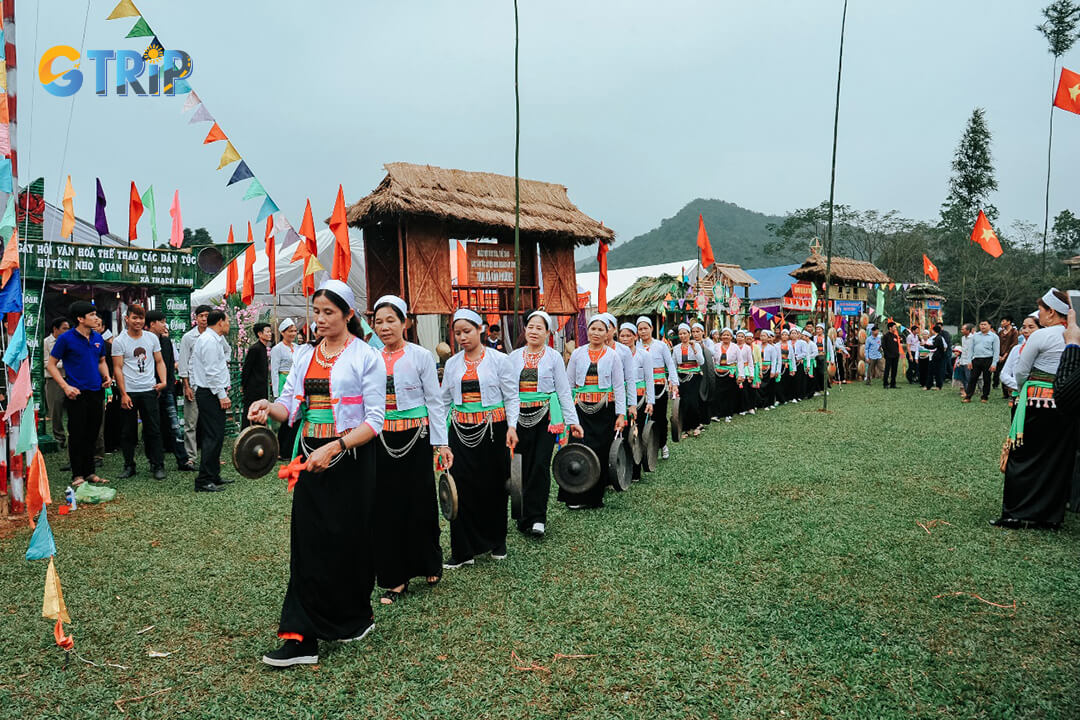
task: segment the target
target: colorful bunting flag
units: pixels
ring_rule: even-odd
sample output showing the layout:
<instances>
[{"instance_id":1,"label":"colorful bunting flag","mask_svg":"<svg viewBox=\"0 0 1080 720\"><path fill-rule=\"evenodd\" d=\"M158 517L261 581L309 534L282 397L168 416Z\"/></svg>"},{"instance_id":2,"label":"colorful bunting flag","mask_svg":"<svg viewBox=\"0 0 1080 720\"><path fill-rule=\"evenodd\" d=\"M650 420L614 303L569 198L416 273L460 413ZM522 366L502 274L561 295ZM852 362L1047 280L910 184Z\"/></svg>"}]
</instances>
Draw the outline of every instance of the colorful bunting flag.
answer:
<instances>
[{"instance_id":1,"label":"colorful bunting flag","mask_svg":"<svg viewBox=\"0 0 1080 720\"><path fill-rule=\"evenodd\" d=\"M50 559L57 551L55 540L48 522L46 508L42 505L25 556L26 561Z\"/></svg>"},{"instance_id":2,"label":"colorful bunting flag","mask_svg":"<svg viewBox=\"0 0 1080 720\"><path fill-rule=\"evenodd\" d=\"M35 411L32 404L28 404L23 410L20 418L18 439L14 451L17 454L29 453L38 443L37 424L35 420Z\"/></svg>"},{"instance_id":3,"label":"colorful bunting flag","mask_svg":"<svg viewBox=\"0 0 1080 720\"><path fill-rule=\"evenodd\" d=\"M219 170L229 164L241 159L241 157L232 145L230 141L227 141L226 147L221 157L219 165L217 169Z\"/></svg>"},{"instance_id":4,"label":"colorful bunting flag","mask_svg":"<svg viewBox=\"0 0 1080 720\"><path fill-rule=\"evenodd\" d=\"M304 277L305 284L307 281L310 276L313 285L314 281L313 275L317 272L325 270L318 258L317 255L311 255L308 259L305 270Z\"/></svg>"},{"instance_id":5,"label":"colorful bunting flag","mask_svg":"<svg viewBox=\"0 0 1080 720\"><path fill-rule=\"evenodd\" d=\"M28 520L31 526L34 527L34 520L43 507L52 503L47 471L44 459L40 449L36 449L33 456L27 464L26 479L26 501L28 513ZM34 424L32 420L33 408L30 408L31 414L30 426Z\"/></svg>"},{"instance_id":6,"label":"colorful bunting flag","mask_svg":"<svg viewBox=\"0 0 1080 720\"><path fill-rule=\"evenodd\" d=\"M238 277L237 266L237 260L229 261L226 273L226 284L225 291L226 297L233 295L237 292L237 281ZM234 243L233 225L230 225L227 241L229 245Z\"/></svg>"},{"instance_id":7,"label":"colorful bunting flag","mask_svg":"<svg viewBox=\"0 0 1080 720\"><path fill-rule=\"evenodd\" d=\"M3 364L9 368L19 367L23 360L28 357L28 351L25 327L24 318L20 315L14 332L3 355Z\"/></svg>"},{"instance_id":8,"label":"colorful bunting flag","mask_svg":"<svg viewBox=\"0 0 1080 720\"><path fill-rule=\"evenodd\" d=\"M152 246L156 248L158 244L158 231L156 219L156 208L153 188L152 184L145 193L141 197L141 202L150 219L152 238Z\"/></svg>"},{"instance_id":9,"label":"colorful bunting flag","mask_svg":"<svg viewBox=\"0 0 1080 720\"><path fill-rule=\"evenodd\" d=\"M8 283L13 271L20 267L19 258L19 251L18 234L15 226L7 226L8 214L4 213L4 222L0 222L0 236L10 237L0 260L0 288ZM9 208L14 216L13 204L15 195L9 197Z\"/></svg>"},{"instance_id":10,"label":"colorful bunting flag","mask_svg":"<svg viewBox=\"0 0 1080 720\"><path fill-rule=\"evenodd\" d=\"M153 32L146 21L144 17L139 17L139 19L126 36L126 38L132 38L154 36Z\"/></svg>"},{"instance_id":11,"label":"colorful bunting flag","mask_svg":"<svg viewBox=\"0 0 1080 720\"><path fill-rule=\"evenodd\" d=\"M240 181L245 179L252 178L253 174L250 170L245 161L241 160L240 164L237 167L230 178L227 184L227 187Z\"/></svg>"},{"instance_id":12,"label":"colorful bunting flag","mask_svg":"<svg viewBox=\"0 0 1080 720\"><path fill-rule=\"evenodd\" d=\"M175 248L181 248L183 243L183 225L178 188L174 193L174 197L169 212L172 220L169 245Z\"/></svg>"},{"instance_id":13,"label":"colorful bunting flag","mask_svg":"<svg viewBox=\"0 0 1080 720\"><path fill-rule=\"evenodd\" d=\"M141 15L131 0L121 0L106 19L110 20L128 17L137 17Z\"/></svg>"},{"instance_id":14,"label":"colorful bunting flag","mask_svg":"<svg viewBox=\"0 0 1080 720\"><path fill-rule=\"evenodd\" d=\"M223 140L227 140L227 137L218 124L215 122L203 142L204 145Z\"/></svg>"},{"instance_id":15,"label":"colorful bunting flag","mask_svg":"<svg viewBox=\"0 0 1080 720\"><path fill-rule=\"evenodd\" d=\"M254 273L253 273L256 256L251 225L250 220L247 224L247 229L248 233L247 237L249 245L245 252L245 263L243 280L242 285L241 300L246 305L250 305L253 301L255 292L254 283Z\"/></svg>"},{"instance_id":16,"label":"colorful bunting flag","mask_svg":"<svg viewBox=\"0 0 1080 720\"><path fill-rule=\"evenodd\" d=\"M268 260L269 286L269 294L273 296L277 294L276 277L276 255L275 240L273 222L273 216L271 215L266 218L266 227L264 240L265 244L265 250Z\"/></svg>"},{"instance_id":17,"label":"colorful bunting flag","mask_svg":"<svg viewBox=\"0 0 1080 720\"><path fill-rule=\"evenodd\" d=\"M242 200L246 201L247 200L258 197L266 196L266 193L263 187L257 178L253 178Z\"/></svg>"},{"instance_id":18,"label":"colorful bunting flag","mask_svg":"<svg viewBox=\"0 0 1080 720\"><path fill-rule=\"evenodd\" d=\"M0 191L11 193L13 189L12 166L11 159L7 157L0 159ZM0 68L4 64L0 61ZM4 90L2 87L0 91Z\"/></svg>"},{"instance_id":19,"label":"colorful bunting flag","mask_svg":"<svg viewBox=\"0 0 1080 720\"><path fill-rule=\"evenodd\" d=\"M260 222L278 211L279 209L269 196L266 196L255 221Z\"/></svg>"},{"instance_id":20,"label":"colorful bunting flag","mask_svg":"<svg viewBox=\"0 0 1080 720\"><path fill-rule=\"evenodd\" d=\"M63 208L63 217L61 231L61 238L70 239L72 234L75 223L75 218L73 208L73 203L75 196L71 181L70 175L68 174L62 202Z\"/></svg>"},{"instance_id":21,"label":"colorful bunting flag","mask_svg":"<svg viewBox=\"0 0 1080 720\"><path fill-rule=\"evenodd\" d=\"M23 300L19 269L15 268L12 272L9 281L0 290L0 313L21 313L23 309Z\"/></svg>"},{"instance_id":22,"label":"colorful bunting flag","mask_svg":"<svg viewBox=\"0 0 1080 720\"><path fill-rule=\"evenodd\" d=\"M129 203L129 244L133 242L137 237L137 224L143 213L144 207L134 181L131 181Z\"/></svg>"},{"instance_id":23,"label":"colorful bunting flag","mask_svg":"<svg viewBox=\"0 0 1080 720\"><path fill-rule=\"evenodd\" d=\"M195 112L189 120L188 124L193 124L201 122L215 122L214 119L203 104L199 104ZM218 129L220 133L220 128L218 128Z\"/></svg>"},{"instance_id":24,"label":"colorful bunting flag","mask_svg":"<svg viewBox=\"0 0 1080 720\"><path fill-rule=\"evenodd\" d=\"M971 241L979 245L986 252L995 258L1001 256L1003 252L998 239L984 212L980 210L977 220L972 232Z\"/></svg>"},{"instance_id":25,"label":"colorful bunting flag","mask_svg":"<svg viewBox=\"0 0 1080 720\"><path fill-rule=\"evenodd\" d=\"M188 95L183 106L182 113L186 113L187 112L201 103L200 97L193 91L188 94Z\"/></svg>"},{"instance_id":26,"label":"colorful bunting flag","mask_svg":"<svg viewBox=\"0 0 1080 720\"><path fill-rule=\"evenodd\" d=\"M109 234L109 230L105 210L107 204L102 184L98 177L96 180L96 198L95 221L95 227L100 237Z\"/></svg>"},{"instance_id":27,"label":"colorful bunting flag","mask_svg":"<svg viewBox=\"0 0 1080 720\"><path fill-rule=\"evenodd\" d=\"M343 191L343 187L339 183L339 190L329 225L335 237L335 246L331 274L332 278L347 282L351 267L351 251Z\"/></svg>"},{"instance_id":28,"label":"colorful bunting flag","mask_svg":"<svg viewBox=\"0 0 1080 720\"><path fill-rule=\"evenodd\" d=\"M69 623L71 622L63 597L60 581L54 565L54 561L51 557L48 566L43 600L42 617Z\"/></svg>"},{"instance_id":29,"label":"colorful bunting flag","mask_svg":"<svg viewBox=\"0 0 1080 720\"><path fill-rule=\"evenodd\" d=\"M881 316L885 316L886 312L885 307L885 295L883 290L879 288L876 292L876 296L877 302L876 312Z\"/></svg>"}]
</instances>

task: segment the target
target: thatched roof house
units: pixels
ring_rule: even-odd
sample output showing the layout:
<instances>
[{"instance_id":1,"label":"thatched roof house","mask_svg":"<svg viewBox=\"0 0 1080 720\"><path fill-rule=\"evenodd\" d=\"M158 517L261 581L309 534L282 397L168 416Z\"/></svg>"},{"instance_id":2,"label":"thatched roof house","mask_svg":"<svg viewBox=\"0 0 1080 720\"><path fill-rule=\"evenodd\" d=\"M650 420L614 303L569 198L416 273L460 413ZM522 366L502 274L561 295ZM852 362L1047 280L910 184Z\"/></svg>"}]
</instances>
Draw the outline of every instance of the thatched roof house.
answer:
<instances>
[{"instance_id":1,"label":"thatched roof house","mask_svg":"<svg viewBox=\"0 0 1080 720\"><path fill-rule=\"evenodd\" d=\"M905 294L909 300L945 300L944 292L936 284L929 282L925 283L918 283L910 285L905 292Z\"/></svg>"},{"instance_id":2,"label":"thatched roof house","mask_svg":"<svg viewBox=\"0 0 1080 720\"><path fill-rule=\"evenodd\" d=\"M835 284L870 283L888 283L893 282L887 275L871 263L850 258L833 256L831 264L831 282ZM826 257L814 252L801 266L788 274L799 280L808 280L818 282L825 282Z\"/></svg>"},{"instance_id":3,"label":"thatched roof house","mask_svg":"<svg viewBox=\"0 0 1080 720\"><path fill-rule=\"evenodd\" d=\"M680 279L672 275L664 274L657 277L641 277L623 292L608 302L608 312L620 317L659 314L665 312L665 301L669 294L674 298L682 297L685 287Z\"/></svg>"},{"instance_id":4,"label":"thatched roof house","mask_svg":"<svg viewBox=\"0 0 1080 720\"><path fill-rule=\"evenodd\" d=\"M347 208L347 220L351 226L362 227L407 216L424 216L442 221L451 237L462 239L485 238L512 239L515 222L515 190L513 177L483 172L475 172L404 163L385 164L387 175L372 193ZM589 245L597 242L612 243L615 236L614 231L580 211L570 200L565 185L520 179L520 231L537 239L570 239L577 245Z\"/></svg>"}]
</instances>

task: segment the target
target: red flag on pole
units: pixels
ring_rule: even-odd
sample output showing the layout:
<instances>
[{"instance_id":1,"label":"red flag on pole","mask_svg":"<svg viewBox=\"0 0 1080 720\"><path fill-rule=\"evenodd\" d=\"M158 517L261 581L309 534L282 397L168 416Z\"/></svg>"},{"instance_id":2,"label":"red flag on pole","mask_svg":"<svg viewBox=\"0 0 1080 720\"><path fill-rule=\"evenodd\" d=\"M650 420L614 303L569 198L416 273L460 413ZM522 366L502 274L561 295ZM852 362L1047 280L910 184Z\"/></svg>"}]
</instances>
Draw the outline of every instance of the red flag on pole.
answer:
<instances>
[{"instance_id":1,"label":"red flag on pole","mask_svg":"<svg viewBox=\"0 0 1080 720\"><path fill-rule=\"evenodd\" d=\"M245 263L241 297L242 302L246 305L250 305L253 301L255 292L254 285L254 267L256 256L253 239L252 227L250 221L248 221L247 234L249 245L245 252Z\"/></svg>"},{"instance_id":2,"label":"red flag on pole","mask_svg":"<svg viewBox=\"0 0 1080 720\"><path fill-rule=\"evenodd\" d=\"M227 297L237 292L237 285L238 273L236 264L237 260L231 260L227 268L225 295ZM230 244L234 244L234 234L232 225L230 225L227 242Z\"/></svg>"},{"instance_id":3,"label":"red flag on pole","mask_svg":"<svg viewBox=\"0 0 1080 720\"><path fill-rule=\"evenodd\" d=\"M144 211L144 207L140 196L136 188L134 181L131 181L130 190L129 213L129 244L133 242L137 237L137 224Z\"/></svg>"},{"instance_id":4,"label":"red flag on pole","mask_svg":"<svg viewBox=\"0 0 1080 720\"><path fill-rule=\"evenodd\" d=\"M335 249L331 272L332 278L347 282L351 267L351 251L348 230L345 204L342 187L339 183L339 190L330 222L330 227L335 237Z\"/></svg>"},{"instance_id":5,"label":"red flag on pole","mask_svg":"<svg viewBox=\"0 0 1080 720\"><path fill-rule=\"evenodd\" d=\"M701 252L701 263L704 268L708 268L715 263L715 260L703 219L703 215L699 214L699 225L697 237L697 245Z\"/></svg>"},{"instance_id":6,"label":"red flag on pole","mask_svg":"<svg viewBox=\"0 0 1080 720\"><path fill-rule=\"evenodd\" d=\"M276 256L275 239L273 229L273 216L269 215L266 220L265 245L265 250L268 260L269 284L268 290L270 295L276 295L277 291L276 282Z\"/></svg>"},{"instance_id":7,"label":"red flag on pole","mask_svg":"<svg viewBox=\"0 0 1080 720\"><path fill-rule=\"evenodd\" d=\"M601 241L599 247L597 257L599 265L599 277L597 306L599 312L607 312L607 297L606 299L608 280L607 253L609 249L607 244Z\"/></svg>"},{"instance_id":8,"label":"red flag on pole","mask_svg":"<svg viewBox=\"0 0 1080 720\"><path fill-rule=\"evenodd\" d=\"M923 257L923 261L924 275L925 275L935 282L939 282L939 273L937 268L924 252Z\"/></svg>"},{"instance_id":9,"label":"red flag on pole","mask_svg":"<svg viewBox=\"0 0 1080 720\"><path fill-rule=\"evenodd\" d=\"M1003 252L998 239L987 218L981 209L971 236L971 241L979 245L982 249L995 258L1001 256Z\"/></svg>"},{"instance_id":10,"label":"red flag on pole","mask_svg":"<svg viewBox=\"0 0 1080 720\"><path fill-rule=\"evenodd\" d=\"M300 229L300 235L307 240L297 244L305 246L303 256L299 247L294 255L293 262L299 256L303 258L302 292L305 297L313 295L315 290L314 273L308 273L309 263L312 257L317 258L318 250L310 202L308 199Z\"/></svg>"},{"instance_id":11,"label":"red flag on pole","mask_svg":"<svg viewBox=\"0 0 1080 720\"><path fill-rule=\"evenodd\" d=\"M1053 105L1070 112L1080 114L1080 74L1066 69L1062 68L1058 87Z\"/></svg>"},{"instance_id":12,"label":"red flag on pole","mask_svg":"<svg viewBox=\"0 0 1080 720\"><path fill-rule=\"evenodd\" d=\"M458 239L456 248L457 268L457 284L463 286L467 285L468 277L468 263L466 250L462 242Z\"/></svg>"}]
</instances>

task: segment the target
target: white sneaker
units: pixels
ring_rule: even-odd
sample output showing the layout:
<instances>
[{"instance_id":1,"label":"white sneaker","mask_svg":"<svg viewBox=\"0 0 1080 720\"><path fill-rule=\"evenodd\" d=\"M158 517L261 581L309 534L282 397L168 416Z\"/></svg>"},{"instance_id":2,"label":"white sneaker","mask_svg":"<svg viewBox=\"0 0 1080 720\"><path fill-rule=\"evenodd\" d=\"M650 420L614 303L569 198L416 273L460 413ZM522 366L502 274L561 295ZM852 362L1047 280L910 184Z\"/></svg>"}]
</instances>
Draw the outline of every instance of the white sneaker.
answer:
<instances>
[{"instance_id":1,"label":"white sneaker","mask_svg":"<svg viewBox=\"0 0 1080 720\"><path fill-rule=\"evenodd\" d=\"M463 566L470 565L474 565L474 559L470 559L457 564L449 563L444 563L442 568L452 570L462 568Z\"/></svg>"},{"instance_id":2,"label":"white sneaker","mask_svg":"<svg viewBox=\"0 0 1080 720\"><path fill-rule=\"evenodd\" d=\"M778 407L780 404L780 402L775 400L772 406L773 407Z\"/></svg>"},{"instance_id":3,"label":"white sneaker","mask_svg":"<svg viewBox=\"0 0 1080 720\"><path fill-rule=\"evenodd\" d=\"M743 411L738 414L741 416L745 416L747 414L746 411Z\"/></svg>"},{"instance_id":4,"label":"white sneaker","mask_svg":"<svg viewBox=\"0 0 1080 720\"><path fill-rule=\"evenodd\" d=\"M661 449L661 458L664 459L668 459L669 457L669 450L667 445L664 445Z\"/></svg>"},{"instance_id":5,"label":"white sneaker","mask_svg":"<svg viewBox=\"0 0 1080 720\"><path fill-rule=\"evenodd\" d=\"M532 525L531 531L534 535L543 536L545 533L546 528L544 523L537 522Z\"/></svg>"},{"instance_id":6,"label":"white sneaker","mask_svg":"<svg viewBox=\"0 0 1080 720\"><path fill-rule=\"evenodd\" d=\"M375 628L375 624L373 621L363 632L353 638L343 639L338 642L349 643L361 640Z\"/></svg>"},{"instance_id":7,"label":"white sneaker","mask_svg":"<svg viewBox=\"0 0 1080 720\"><path fill-rule=\"evenodd\" d=\"M764 408L764 410L769 410L773 409L774 406L773 405L769 405Z\"/></svg>"},{"instance_id":8,"label":"white sneaker","mask_svg":"<svg viewBox=\"0 0 1080 720\"><path fill-rule=\"evenodd\" d=\"M799 403L799 401L798 399L794 399L790 402L797 404Z\"/></svg>"},{"instance_id":9,"label":"white sneaker","mask_svg":"<svg viewBox=\"0 0 1080 720\"><path fill-rule=\"evenodd\" d=\"M497 554L494 552L490 553L493 560L500 561L504 560L508 557L505 551L503 553Z\"/></svg>"},{"instance_id":10,"label":"white sneaker","mask_svg":"<svg viewBox=\"0 0 1080 720\"><path fill-rule=\"evenodd\" d=\"M576 510L585 509L587 505L581 504L575 504L571 505L567 505L567 509L572 510Z\"/></svg>"},{"instance_id":11,"label":"white sneaker","mask_svg":"<svg viewBox=\"0 0 1080 720\"><path fill-rule=\"evenodd\" d=\"M716 416L712 416L711 419L714 422L720 422L720 418Z\"/></svg>"},{"instance_id":12,"label":"white sneaker","mask_svg":"<svg viewBox=\"0 0 1080 720\"><path fill-rule=\"evenodd\" d=\"M731 416L727 416L725 419L726 424L727 423L730 423L732 420Z\"/></svg>"}]
</instances>

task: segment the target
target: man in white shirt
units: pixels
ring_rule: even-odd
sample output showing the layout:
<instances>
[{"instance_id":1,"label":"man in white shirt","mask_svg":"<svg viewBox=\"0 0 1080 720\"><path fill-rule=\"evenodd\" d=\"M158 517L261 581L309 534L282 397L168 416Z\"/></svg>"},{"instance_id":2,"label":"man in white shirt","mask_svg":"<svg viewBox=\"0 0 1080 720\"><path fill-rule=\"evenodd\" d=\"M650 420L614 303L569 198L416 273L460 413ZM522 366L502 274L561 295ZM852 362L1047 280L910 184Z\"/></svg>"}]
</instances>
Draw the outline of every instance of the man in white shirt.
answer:
<instances>
[{"instance_id":1,"label":"man in white shirt","mask_svg":"<svg viewBox=\"0 0 1080 720\"><path fill-rule=\"evenodd\" d=\"M198 408L188 376L191 356L197 339L203 334L206 328L208 315L211 309L209 305L200 305L195 308L195 319L196 325L182 336L177 361L177 375L181 379L183 390L184 443L189 461L194 462L197 455L196 431L198 418Z\"/></svg>"},{"instance_id":2,"label":"man in white shirt","mask_svg":"<svg viewBox=\"0 0 1080 720\"><path fill-rule=\"evenodd\" d=\"M65 394L60 386L50 375L46 374L45 383L45 398L53 435L61 450L66 449L66 434L63 426ZM43 358L49 357L58 337L70 329L70 323L66 318L60 317L52 322L51 334L45 337L43 341ZM63 378L64 376L62 361L57 361L57 368Z\"/></svg>"},{"instance_id":3,"label":"man in white shirt","mask_svg":"<svg viewBox=\"0 0 1080 720\"><path fill-rule=\"evenodd\" d=\"M195 492L214 492L222 490L227 481L221 477L220 457L225 433L226 411L232 406L227 393L230 382L228 363L228 344L222 340L229 331L229 320L223 311L213 310L208 313L206 330L197 340L190 356L190 366L186 385L192 388L195 401L198 405L197 442L202 451L200 455L199 473L195 481Z\"/></svg>"},{"instance_id":4,"label":"man in white shirt","mask_svg":"<svg viewBox=\"0 0 1080 720\"><path fill-rule=\"evenodd\" d=\"M113 338L111 352L115 378L121 405L121 447L124 459L124 469L118 477L129 478L137 475L134 454L138 438L138 419L142 422L144 451L155 479L162 480L166 477L160 431L158 394L164 387L164 380L158 381L158 377L165 378L165 370L159 338L153 333L144 332L145 310L140 304L128 305L125 317L126 330Z\"/></svg>"},{"instance_id":5,"label":"man in white shirt","mask_svg":"<svg viewBox=\"0 0 1080 720\"><path fill-rule=\"evenodd\" d=\"M970 376L970 371L969 367L972 359L972 338L971 336L974 331L974 325L971 323L966 323L960 328L961 340L961 346L960 353L957 365L957 373L961 386L962 394L968 383Z\"/></svg>"}]
</instances>

